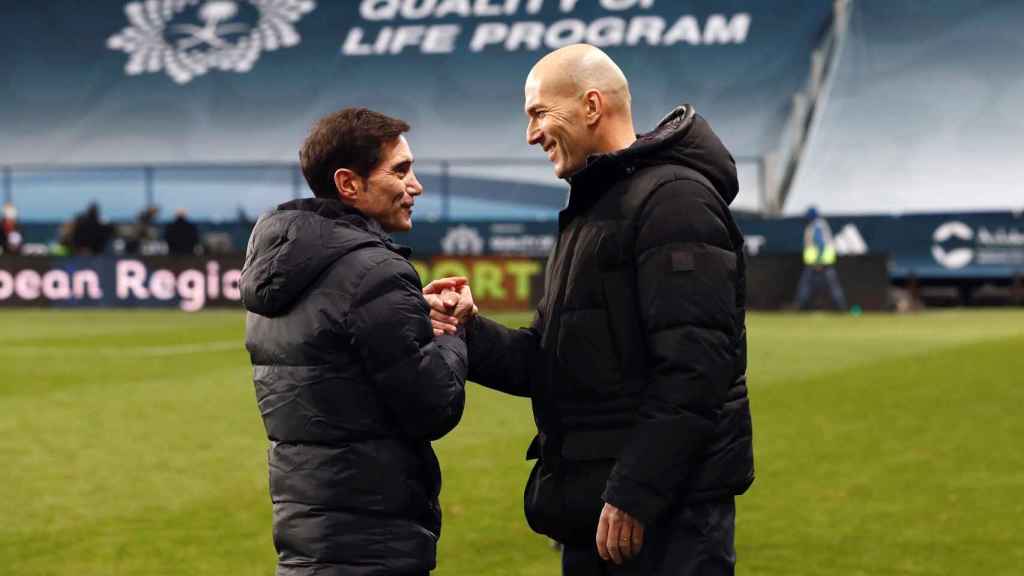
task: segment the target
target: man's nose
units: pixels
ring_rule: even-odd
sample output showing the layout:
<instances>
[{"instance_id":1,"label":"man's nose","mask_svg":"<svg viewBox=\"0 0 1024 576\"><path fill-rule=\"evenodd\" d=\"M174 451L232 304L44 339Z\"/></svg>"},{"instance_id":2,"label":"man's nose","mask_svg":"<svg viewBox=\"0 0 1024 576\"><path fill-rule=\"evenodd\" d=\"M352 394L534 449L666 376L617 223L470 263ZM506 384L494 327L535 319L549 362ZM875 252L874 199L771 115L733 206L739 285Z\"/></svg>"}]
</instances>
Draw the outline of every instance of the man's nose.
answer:
<instances>
[{"instance_id":1,"label":"man's nose","mask_svg":"<svg viewBox=\"0 0 1024 576\"><path fill-rule=\"evenodd\" d=\"M409 194L413 196L417 196L423 193L423 187L414 173L410 173L410 179L407 185L407 190Z\"/></svg>"},{"instance_id":2,"label":"man's nose","mask_svg":"<svg viewBox=\"0 0 1024 576\"><path fill-rule=\"evenodd\" d=\"M532 121L528 124L526 136L528 144L531 145L540 144L543 139L543 132Z\"/></svg>"}]
</instances>

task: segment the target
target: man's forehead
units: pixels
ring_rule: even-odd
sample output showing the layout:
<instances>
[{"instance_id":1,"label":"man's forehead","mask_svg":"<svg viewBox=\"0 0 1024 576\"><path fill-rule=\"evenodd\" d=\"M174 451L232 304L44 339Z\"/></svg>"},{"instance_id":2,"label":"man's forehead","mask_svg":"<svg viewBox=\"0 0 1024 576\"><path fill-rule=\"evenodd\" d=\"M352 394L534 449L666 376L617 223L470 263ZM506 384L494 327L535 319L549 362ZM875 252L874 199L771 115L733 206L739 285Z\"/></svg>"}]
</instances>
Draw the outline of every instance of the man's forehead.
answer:
<instances>
[{"instance_id":1,"label":"man's forehead","mask_svg":"<svg viewBox=\"0 0 1024 576\"><path fill-rule=\"evenodd\" d=\"M540 104L543 99L541 81L531 76L528 79L524 87L524 108L527 112L533 106Z\"/></svg>"},{"instance_id":2,"label":"man's forehead","mask_svg":"<svg viewBox=\"0 0 1024 576\"><path fill-rule=\"evenodd\" d=\"M382 143L382 155L374 171L380 170L389 171L400 164L407 162L412 163L414 159L409 145L404 136L400 135L394 141Z\"/></svg>"},{"instance_id":3,"label":"man's forehead","mask_svg":"<svg viewBox=\"0 0 1024 576\"><path fill-rule=\"evenodd\" d=\"M532 104L545 104L571 96L577 88L572 80L561 76L543 72L533 71L528 77L524 87L524 92L527 110Z\"/></svg>"},{"instance_id":4,"label":"man's forehead","mask_svg":"<svg viewBox=\"0 0 1024 576\"><path fill-rule=\"evenodd\" d=\"M411 158L412 154L411 147L404 135L399 135L398 140L399 144L396 150L400 151L405 154Z\"/></svg>"},{"instance_id":5,"label":"man's forehead","mask_svg":"<svg viewBox=\"0 0 1024 576\"><path fill-rule=\"evenodd\" d=\"M399 135L395 142L395 144L391 147L389 157L394 163L405 161L410 161L414 158L409 144L404 135Z\"/></svg>"}]
</instances>

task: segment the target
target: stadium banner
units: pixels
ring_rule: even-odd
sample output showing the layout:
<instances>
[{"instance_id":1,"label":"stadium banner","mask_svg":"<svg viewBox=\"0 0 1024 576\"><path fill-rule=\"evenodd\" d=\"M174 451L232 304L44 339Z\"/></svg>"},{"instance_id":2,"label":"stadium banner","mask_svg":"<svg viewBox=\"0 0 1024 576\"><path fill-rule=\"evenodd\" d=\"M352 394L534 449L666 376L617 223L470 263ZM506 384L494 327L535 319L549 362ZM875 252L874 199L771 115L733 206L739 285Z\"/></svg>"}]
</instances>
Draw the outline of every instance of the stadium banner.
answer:
<instances>
[{"instance_id":1,"label":"stadium banner","mask_svg":"<svg viewBox=\"0 0 1024 576\"><path fill-rule=\"evenodd\" d=\"M859 216L831 216L827 218L833 233L838 254L842 256L857 256L867 254L887 254L889 258L889 275L892 280L900 281L915 278L925 280L955 280L959 279L1009 281L1024 274L1024 212L1000 212L949 213ZM802 217L774 219L742 218L739 224L746 237L748 254L797 254L803 251L803 231L807 221Z\"/></svg>"},{"instance_id":2,"label":"stadium banner","mask_svg":"<svg viewBox=\"0 0 1024 576\"><path fill-rule=\"evenodd\" d=\"M480 257L442 257L423 260L414 258L412 262L424 284L436 279L454 276L461 276L469 279L475 301L481 309L508 311L533 309L543 292L544 268L545 264L543 260L532 258Z\"/></svg>"},{"instance_id":3,"label":"stadium banner","mask_svg":"<svg viewBox=\"0 0 1024 576\"><path fill-rule=\"evenodd\" d=\"M522 256L546 258L553 248L557 238L557 223L553 221L545 222L469 222L454 223L432 222L416 222L411 231L394 235L396 240L411 247L416 255L475 256L483 255Z\"/></svg>"},{"instance_id":4,"label":"stadium banner","mask_svg":"<svg viewBox=\"0 0 1024 576\"><path fill-rule=\"evenodd\" d=\"M159 256L125 257L0 257L0 307L125 307L174 308L194 312L210 307L239 307L241 298L239 286L243 261L242 255L217 257L181 257ZM471 281L477 303L489 310L526 310L535 305L543 284L544 261L528 258L466 257L441 257L412 260L424 283L447 276L465 276Z\"/></svg>"},{"instance_id":5,"label":"stadium banner","mask_svg":"<svg viewBox=\"0 0 1024 576\"><path fill-rule=\"evenodd\" d=\"M630 77L638 129L649 130L673 107L688 101L713 122L735 156L758 156L774 148L784 127L792 96L807 81L809 56L831 19L832 2L813 0L768 3L751 0L228 0L50 0L8 3L0 20L0 164L93 164L295 162L299 144L316 118L344 106L366 106L409 120L414 151L423 158L540 158L524 143L523 82L532 64L547 51L576 42L588 42L606 49Z\"/></svg>"},{"instance_id":6,"label":"stadium banner","mask_svg":"<svg viewBox=\"0 0 1024 576\"><path fill-rule=\"evenodd\" d=\"M213 258L157 256L125 257L0 257L0 306L83 307L174 307L191 312L214 306L238 306L241 299L239 287L243 257L236 255Z\"/></svg>"}]
</instances>

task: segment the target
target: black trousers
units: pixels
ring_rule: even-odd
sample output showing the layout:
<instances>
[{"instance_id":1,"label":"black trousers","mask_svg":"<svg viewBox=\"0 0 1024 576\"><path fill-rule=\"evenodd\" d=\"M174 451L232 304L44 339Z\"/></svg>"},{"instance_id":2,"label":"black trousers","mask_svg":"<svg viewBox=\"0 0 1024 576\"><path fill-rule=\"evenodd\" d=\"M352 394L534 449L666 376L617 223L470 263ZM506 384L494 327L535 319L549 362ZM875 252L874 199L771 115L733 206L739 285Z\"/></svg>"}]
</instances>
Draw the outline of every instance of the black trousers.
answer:
<instances>
[{"instance_id":1,"label":"black trousers","mask_svg":"<svg viewBox=\"0 0 1024 576\"><path fill-rule=\"evenodd\" d=\"M597 552L596 544L588 546L568 545L563 548L562 561L562 576L733 576L736 558L734 547L735 523L735 505L733 497L727 499L686 505L672 511L654 526L645 529L645 543L638 556L624 561L621 566L601 559Z\"/></svg>"}]
</instances>

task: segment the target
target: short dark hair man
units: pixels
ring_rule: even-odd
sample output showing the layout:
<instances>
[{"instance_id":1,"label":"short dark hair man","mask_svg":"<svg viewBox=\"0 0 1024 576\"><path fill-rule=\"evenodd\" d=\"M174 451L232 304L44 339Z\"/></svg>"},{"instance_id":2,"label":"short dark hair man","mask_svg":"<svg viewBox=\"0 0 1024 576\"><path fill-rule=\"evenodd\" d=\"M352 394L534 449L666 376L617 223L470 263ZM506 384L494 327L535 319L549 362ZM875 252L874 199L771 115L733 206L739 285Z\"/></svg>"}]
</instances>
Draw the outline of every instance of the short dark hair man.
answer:
<instances>
[{"instance_id":1,"label":"short dark hair man","mask_svg":"<svg viewBox=\"0 0 1024 576\"><path fill-rule=\"evenodd\" d=\"M567 576L716 576L734 573L734 498L753 482L751 423L747 397L743 238L727 207L739 191L733 159L704 119L684 104L668 114L654 131L638 137L633 129L628 84L622 72L606 54L591 45L571 45L547 55L532 68L524 88L528 143L543 147L558 176L571 182L569 203L559 216L559 239L547 263L545 291L532 327L513 331L473 313L471 295L461 281L434 281L428 291L461 290L456 319L464 309L472 381L532 400L539 433L527 455L539 459L525 488L527 518L532 528L563 542L563 573ZM455 324L443 305L434 311L440 330Z\"/></svg>"},{"instance_id":2,"label":"short dark hair man","mask_svg":"<svg viewBox=\"0 0 1024 576\"><path fill-rule=\"evenodd\" d=\"M435 566L436 544L440 529L440 469L430 443L455 427L463 412L467 349L461 336L434 336L419 279L407 258L408 250L393 243L387 233L410 229L413 204L423 190L414 173L412 152L402 134L410 128L405 122L370 110L349 108L317 121L300 151L301 168L316 198L287 202L259 219L250 238L241 283L243 300L248 312L246 345L251 357L257 398L270 443L268 458L279 576L372 576L425 574Z\"/></svg>"}]
</instances>

